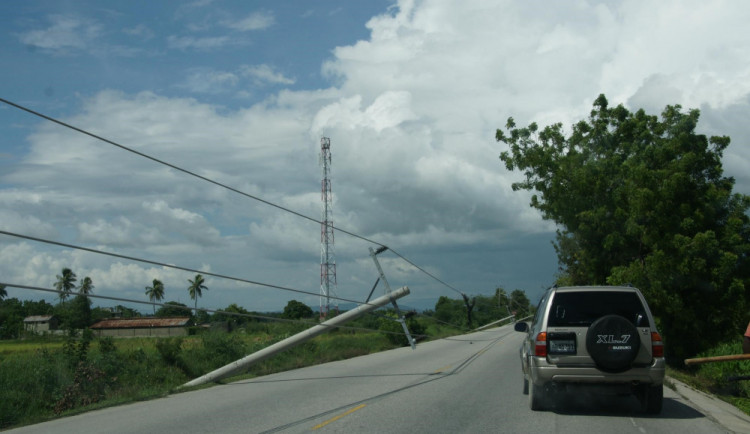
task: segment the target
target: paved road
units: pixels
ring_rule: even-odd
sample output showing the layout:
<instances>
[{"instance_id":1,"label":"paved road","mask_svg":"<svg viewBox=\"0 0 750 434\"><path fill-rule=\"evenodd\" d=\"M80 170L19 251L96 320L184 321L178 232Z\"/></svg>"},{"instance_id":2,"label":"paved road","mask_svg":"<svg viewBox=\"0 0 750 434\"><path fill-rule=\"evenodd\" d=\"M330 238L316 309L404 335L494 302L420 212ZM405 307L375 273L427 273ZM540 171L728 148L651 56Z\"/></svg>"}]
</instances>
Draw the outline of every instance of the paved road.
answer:
<instances>
[{"instance_id":1,"label":"paved road","mask_svg":"<svg viewBox=\"0 0 750 434\"><path fill-rule=\"evenodd\" d=\"M577 433L596 432L619 433L720 433L728 431L678 393L665 387L664 413L656 417L640 414L638 401L632 397L566 397L551 411L533 412L529 409L526 396L521 394L522 380L517 356L522 336L508 326L461 337L420 344L416 351L406 348L287 372L170 396L166 398L102 410L19 429L11 432L142 433L184 433L335 432L344 433L377 432L400 433L467 433L490 432L521 433L536 432Z\"/></svg>"}]
</instances>

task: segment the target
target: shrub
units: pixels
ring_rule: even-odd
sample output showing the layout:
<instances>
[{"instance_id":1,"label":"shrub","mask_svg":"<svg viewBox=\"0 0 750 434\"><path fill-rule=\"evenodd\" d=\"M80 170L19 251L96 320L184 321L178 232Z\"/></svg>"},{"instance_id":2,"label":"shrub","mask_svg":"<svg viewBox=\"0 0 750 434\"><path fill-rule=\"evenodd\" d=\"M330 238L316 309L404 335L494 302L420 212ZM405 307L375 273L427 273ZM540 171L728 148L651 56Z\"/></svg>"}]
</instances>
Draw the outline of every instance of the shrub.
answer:
<instances>
[{"instance_id":1,"label":"shrub","mask_svg":"<svg viewBox=\"0 0 750 434\"><path fill-rule=\"evenodd\" d=\"M724 393L746 398L750 398L750 381L731 381L732 377L742 376L746 376L750 375L750 360L742 360L740 361L727 361L707 363L700 365L698 375L711 381L715 390ZM709 357L738 354L742 354L741 341L722 344L710 350L700 354L699 357Z\"/></svg>"},{"instance_id":2,"label":"shrub","mask_svg":"<svg viewBox=\"0 0 750 434\"><path fill-rule=\"evenodd\" d=\"M171 366L176 365L182 347L183 339L179 337L174 338L158 339L155 345L157 350L164 362Z\"/></svg>"}]
</instances>

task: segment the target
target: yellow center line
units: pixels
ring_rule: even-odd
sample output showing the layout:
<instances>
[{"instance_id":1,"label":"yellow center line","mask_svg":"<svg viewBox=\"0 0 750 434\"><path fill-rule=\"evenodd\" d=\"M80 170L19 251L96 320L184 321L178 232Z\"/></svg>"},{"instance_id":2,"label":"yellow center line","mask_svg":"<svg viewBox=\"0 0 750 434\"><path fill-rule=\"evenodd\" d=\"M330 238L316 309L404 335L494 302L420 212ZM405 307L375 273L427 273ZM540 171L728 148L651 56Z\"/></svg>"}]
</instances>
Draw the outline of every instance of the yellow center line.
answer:
<instances>
[{"instance_id":1,"label":"yellow center line","mask_svg":"<svg viewBox=\"0 0 750 434\"><path fill-rule=\"evenodd\" d=\"M433 374L438 374L448 370L453 366L451 365L447 365L433 372Z\"/></svg>"},{"instance_id":2,"label":"yellow center line","mask_svg":"<svg viewBox=\"0 0 750 434\"><path fill-rule=\"evenodd\" d=\"M344 417L360 409L364 408L367 404L362 404L349 410L333 418L323 422L313 427L312 430L316 430L323 427Z\"/></svg>"}]
</instances>

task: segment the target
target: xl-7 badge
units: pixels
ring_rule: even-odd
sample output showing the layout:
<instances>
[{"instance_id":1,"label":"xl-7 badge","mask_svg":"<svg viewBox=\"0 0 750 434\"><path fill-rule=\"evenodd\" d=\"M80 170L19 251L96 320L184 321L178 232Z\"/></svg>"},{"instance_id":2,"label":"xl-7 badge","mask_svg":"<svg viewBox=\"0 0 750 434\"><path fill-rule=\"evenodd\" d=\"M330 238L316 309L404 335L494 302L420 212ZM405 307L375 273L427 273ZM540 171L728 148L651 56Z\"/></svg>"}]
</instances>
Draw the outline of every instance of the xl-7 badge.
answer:
<instances>
[{"instance_id":1,"label":"xl-7 badge","mask_svg":"<svg viewBox=\"0 0 750 434\"><path fill-rule=\"evenodd\" d=\"M615 335L597 335L598 339L596 344L625 344L629 342L631 335L627 334L623 334L625 335L621 335L621 339L615 339Z\"/></svg>"}]
</instances>

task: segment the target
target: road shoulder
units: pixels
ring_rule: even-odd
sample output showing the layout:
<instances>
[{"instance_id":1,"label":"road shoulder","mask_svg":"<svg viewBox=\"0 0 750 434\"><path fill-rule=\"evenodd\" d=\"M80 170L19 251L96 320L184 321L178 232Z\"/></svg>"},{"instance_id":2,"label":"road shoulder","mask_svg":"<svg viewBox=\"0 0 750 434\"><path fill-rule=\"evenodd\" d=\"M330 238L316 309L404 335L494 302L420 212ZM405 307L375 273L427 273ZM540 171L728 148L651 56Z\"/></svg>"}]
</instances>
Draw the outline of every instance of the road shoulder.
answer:
<instances>
[{"instance_id":1,"label":"road shoulder","mask_svg":"<svg viewBox=\"0 0 750 434\"><path fill-rule=\"evenodd\" d=\"M683 398L688 401L707 416L731 432L740 433L750 433L750 417L732 405L713 396L695 389L669 376L667 380L672 385L674 390Z\"/></svg>"}]
</instances>

